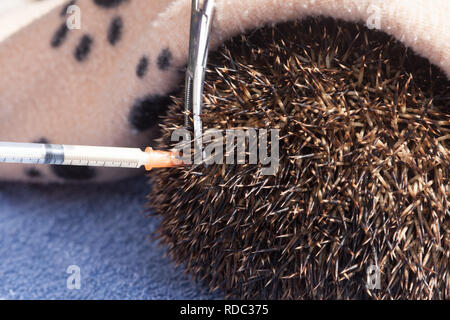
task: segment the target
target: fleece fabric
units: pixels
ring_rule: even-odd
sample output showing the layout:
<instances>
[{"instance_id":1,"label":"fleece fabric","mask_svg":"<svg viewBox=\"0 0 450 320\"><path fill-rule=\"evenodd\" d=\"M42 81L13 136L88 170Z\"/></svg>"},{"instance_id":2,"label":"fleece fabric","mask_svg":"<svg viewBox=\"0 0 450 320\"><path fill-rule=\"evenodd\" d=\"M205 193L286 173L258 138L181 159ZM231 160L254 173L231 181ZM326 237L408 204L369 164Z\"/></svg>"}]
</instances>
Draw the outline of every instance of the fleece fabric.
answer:
<instances>
[{"instance_id":1,"label":"fleece fabric","mask_svg":"<svg viewBox=\"0 0 450 320\"><path fill-rule=\"evenodd\" d=\"M147 217L142 208L148 189L144 178L140 177L123 181L118 183L85 185L73 184L61 186L36 184L9 183L0 183L0 300L21 299L205 299L223 298L220 294L209 294L208 289L196 283L189 277L185 275L182 266L177 267L164 257L165 249L148 238L159 222L157 218ZM73 277L79 274L79 281Z\"/></svg>"}]
</instances>

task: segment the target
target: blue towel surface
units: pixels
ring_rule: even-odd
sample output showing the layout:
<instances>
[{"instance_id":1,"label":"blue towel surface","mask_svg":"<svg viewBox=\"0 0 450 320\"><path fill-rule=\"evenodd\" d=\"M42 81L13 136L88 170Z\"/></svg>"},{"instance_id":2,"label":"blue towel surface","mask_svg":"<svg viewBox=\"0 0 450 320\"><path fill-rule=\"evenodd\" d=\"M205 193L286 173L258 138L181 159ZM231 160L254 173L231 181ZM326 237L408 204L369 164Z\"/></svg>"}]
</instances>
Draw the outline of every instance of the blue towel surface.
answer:
<instances>
[{"instance_id":1,"label":"blue towel surface","mask_svg":"<svg viewBox=\"0 0 450 320\"><path fill-rule=\"evenodd\" d=\"M150 241L148 237L158 225L158 218L148 217L143 210L150 187L143 177L110 184L86 185L51 185L45 186L14 183L0 183L0 299L203 299L222 298L216 294L208 294L207 290L194 282L190 277L184 275L182 268L174 266L168 258L164 258L164 248ZM67 289L67 280L70 275L67 270L72 264L80 268L80 289Z\"/></svg>"}]
</instances>

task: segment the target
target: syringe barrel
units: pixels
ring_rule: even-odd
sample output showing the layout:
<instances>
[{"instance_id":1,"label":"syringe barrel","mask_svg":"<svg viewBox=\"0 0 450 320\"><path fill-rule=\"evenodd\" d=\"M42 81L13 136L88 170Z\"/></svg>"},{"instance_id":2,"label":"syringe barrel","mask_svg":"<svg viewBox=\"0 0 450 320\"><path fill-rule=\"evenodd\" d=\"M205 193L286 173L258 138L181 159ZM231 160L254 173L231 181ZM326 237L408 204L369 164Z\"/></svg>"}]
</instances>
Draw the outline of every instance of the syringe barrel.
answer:
<instances>
[{"instance_id":1,"label":"syringe barrel","mask_svg":"<svg viewBox=\"0 0 450 320\"><path fill-rule=\"evenodd\" d=\"M20 143L0 142L0 162L11 163L18 163L41 164L45 164L48 159L46 157L47 152L44 144Z\"/></svg>"},{"instance_id":2,"label":"syringe barrel","mask_svg":"<svg viewBox=\"0 0 450 320\"><path fill-rule=\"evenodd\" d=\"M0 162L13 163L46 164L72 165L81 166L115 167L132 168L137 168L148 163L150 155L137 148L96 147L90 146L64 145L22 143L0 142Z\"/></svg>"}]
</instances>

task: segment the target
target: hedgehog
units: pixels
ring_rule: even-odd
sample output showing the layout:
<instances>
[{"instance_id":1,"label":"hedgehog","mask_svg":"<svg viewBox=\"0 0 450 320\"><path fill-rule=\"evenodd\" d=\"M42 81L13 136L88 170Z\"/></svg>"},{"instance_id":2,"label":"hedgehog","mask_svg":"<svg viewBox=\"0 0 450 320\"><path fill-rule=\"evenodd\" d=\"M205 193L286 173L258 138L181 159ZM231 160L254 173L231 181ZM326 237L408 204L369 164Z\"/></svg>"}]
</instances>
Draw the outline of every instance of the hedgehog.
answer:
<instances>
[{"instance_id":1,"label":"hedgehog","mask_svg":"<svg viewBox=\"0 0 450 320\"><path fill-rule=\"evenodd\" d=\"M150 215L159 217L162 221L155 235L173 260L184 266L187 273L212 291L222 292L227 298L250 299L450 299L450 213L449 209L450 137L450 83L442 71L390 36L357 23L350 23L323 17L315 17L263 27L231 39L210 55L204 89L203 129L272 128L279 130L279 169L274 175L261 175L262 164L221 164L188 166L161 170L148 176L152 189L148 197ZM185 126L183 96L180 92L162 120L159 148L172 149L171 132ZM377 271L378 286L370 286L371 269Z\"/></svg>"}]
</instances>

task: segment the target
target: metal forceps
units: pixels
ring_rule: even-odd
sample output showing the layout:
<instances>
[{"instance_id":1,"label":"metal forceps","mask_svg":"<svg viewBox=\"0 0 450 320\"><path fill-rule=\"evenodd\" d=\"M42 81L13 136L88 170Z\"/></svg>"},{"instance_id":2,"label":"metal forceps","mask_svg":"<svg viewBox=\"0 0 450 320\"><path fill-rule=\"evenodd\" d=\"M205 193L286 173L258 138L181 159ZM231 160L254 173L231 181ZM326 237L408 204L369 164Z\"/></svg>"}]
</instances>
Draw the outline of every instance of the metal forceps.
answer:
<instances>
[{"instance_id":1,"label":"metal forceps","mask_svg":"<svg viewBox=\"0 0 450 320\"><path fill-rule=\"evenodd\" d=\"M185 125L189 126L189 112L191 111L193 116L194 138L196 150L203 150L202 145L202 122L201 117L203 102L202 100L203 96L204 83L208 54L210 33L215 4L215 0L205 0L202 9L200 9L199 0L192 0L189 48L189 54L187 71L186 75L185 108L186 113L185 118Z\"/></svg>"}]
</instances>

